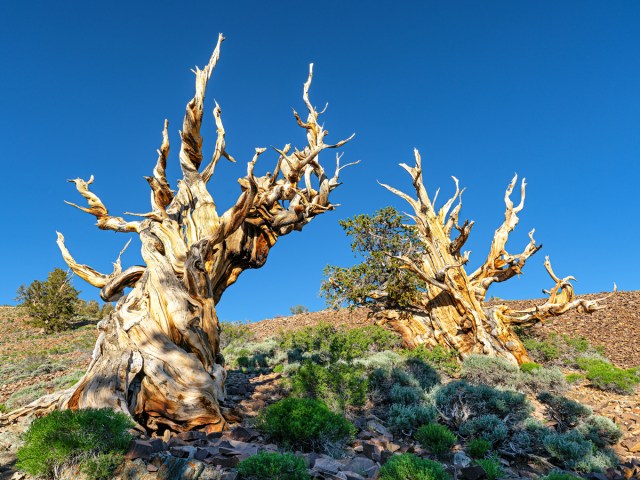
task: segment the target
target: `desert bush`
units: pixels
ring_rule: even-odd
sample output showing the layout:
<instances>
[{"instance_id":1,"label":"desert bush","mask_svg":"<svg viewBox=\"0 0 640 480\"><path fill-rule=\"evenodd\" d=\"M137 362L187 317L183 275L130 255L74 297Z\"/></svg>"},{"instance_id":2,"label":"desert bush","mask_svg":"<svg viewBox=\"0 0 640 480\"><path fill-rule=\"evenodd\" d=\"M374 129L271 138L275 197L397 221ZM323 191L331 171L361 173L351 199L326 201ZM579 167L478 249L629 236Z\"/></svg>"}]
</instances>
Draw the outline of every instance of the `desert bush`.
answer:
<instances>
[{"instance_id":1,"label":"desert bush","mask_svg":"<svg viewBox=\"0 0 640 480\"><path fill-rule=\"evenodd\" d=\"M443 385L433 392L433 401L443 417L449 419L446 421L456 427L471 418L489 414L493 414L500 418L508 419L507 426L517 423L527 418L532 409L531 405L524 394L506 390L500 390L484 385L471 385L462 379Z\"/></svg>"},{"instance_id":2,"label":"desert bush","mask_svg":"<svg viewBox=\"0 0 640 480\"><path fill-rule=\"evenodd\" d=\"M586 439L578 432L572 429L571 431L560 433L552 431L548 431L542 439L543 445L548 454L568 468L576 468L580 465L584 466L588 463L593 451L593 443Z\"/></svg>"},{"instance_id":3,"label":"desert bush","mask_svg":"<svg viewBox=\"0 0 640 480\"><path fill-rule=\"evenodd\" d=\"M243 480L306 480L310 478L308 474L304 459L293 454L289 453L277 453L261 452L242 461L237 467L238 472Z\"/></svg>"},{"instance_id":4,"label":"desert bush","mask_svg":"<svg viewBox=\"0 0 640 480\"><path fill-rule=\"evenodd\" d=\"M420 427L414 435L415 439L424 447L428 448L433 454L442 454L447 452L452 448L456 441L456 435L444 425L436 423L430 423Z\"/></svg>"},{"instance_id":5,"label":"desert bush","mask_svg":"<svg viewBox=\"0 0 640 480\"><path fill-rule=\"evenodd\" d=\"M408 436L417 428L425 424L430 423L435 421L437 417L437 412L434 407L422 404L412 405L392 404L387 411L387 425L393 433L403 433Z\"/></svg>"},{"instance_id":6,"label":"desert bush","mask_svg":"<svg viewBox=\"0 0 640 480\"><path fill-rule=\"evenodd\" d=\"M253 370L267 368L278 363L277 357L276 359L278 343L272 339L268 339L261 342L255 343L234 342L229 345L222 351L226 364L233 368L238 368L244 370Z\"/></svg>"},{"instance_id":7,"label":"desert bush","mask_svg":"<svg viewBox=\"0 0 640 480\"><path fill-rule=\"evenodd\" d=\"M542 367L542 365L534 362L525 362L520 365L520 370L524 373L530 373L533 371Z\"/></svg>"},{"instance_id":8,"label":"desert bush","mask_svg":"<svg viewBox=\"0 0 640 480\"><path fill-rule=\"evenodd\" d=\"M575 429L587 439L593 442L598 448L605 448L618 442L622 436L622 432L618 426L608 418L601 416L594 415L581 422Z\"/></svg>"},{"instance_id":9,"label":"desert bush","mask_svg":"<svg viewBox=\"0 0 640 480\"><path fill-rule=\"evenodd\" d=\"M289 381L292 395L299 397L314 398L324 401L333 411L343 412L350 407L362 407L366 402L368 387L368 379L363 369L355 366L340 362L332 364L326 367L307 361L292 375Z\"/></svg>"},{"instance_id":10,"label":"desert bush","mask_svg":"<svg viewBox=\"0 0 640 480\"><path fill-rule=\"evenodd\" d=\"M379 477L380 480L449 480L451 478L442 465L436 462L426 459L422 459L412 454L403 454L394 456L385 463L380 470Z\"/></svg>"},{"instance_id":11,"label":"desert bush","mask_svg":"<svg viewBox=\"0 0 640 480\"><path fill-rule=\"evenodd\" d=\"M6 406L11 410L26 405L39 398L45 394L47 385L46 382L38 382L16 391L6 400Z\"/></svg>"},{"instance_id":12,"label":"desert bush","mask_svg":"<svg viewBox=\"0 0 640 480\"><path fill-rule=\"evenodd\" d=\"M286 398L271 405L261 412L257 419L256 426L272 440L284 446L309 451L323 451L330 453L340 449L353 435L355 431L354 426L342 416L334 413L322 402L318 400L301 398Z\"/></svg>"},{"instance_id":13,"label":"desert bush","mask_svg":"<svg viewBox=\"0 0 640 480\"><path fill-rule=\"evenodd\" d=\"M93 478L104 478L104 472L117 465L119 454L125 451L131 439L128 431L133 425L130 419L123 414L107 409L87 409L74 411L69 410L55 411L44 417L35 419L23 436L24 444L17 452L17 467L32 475L41 475L48 476L61 467L79 461Z\"/></svg>"},{"instance_id":14,"label":"desert bush","mask_svg":"<svg viewBox=\"0 0 640 480\"><path fill-rule=\"evenodd\" d=\"M405 353L408 358L416 358L431 365L439 371L449 375L457 374L461 368L458 362L458 356L456 351L447 349L439 345L431 349L426 348L423 344L411 350L407 350Z\"/></svg>"},{"instance_id":15,"label":"desert bush","mask_svg":"<svg viewBox=\"0 0 640 480\"><path fill-rule=\"evenodd\" d=\"M475 438L467 444L465 451L473 458L483 458L490 451L492 447L492 443L482 438Z\"/></svg>"},{"instance_id":16,"label":"desert bush","mask_svg":"<svg viewBox=\"0 0 640 480\"><path fill-rule=\"evenodd\" d=\"M388 368L396 366L404 361L404 358L399 354L393 351L385 350L386 351L376 352L366 356L355 359L353 363L364 368L369 371L373 371L379 368Z\"/></svg>"},{"instance_id":17,"label":"desert bush","mask_svg":"<svg viewBox=\"0 0 640 480\"><path fill-rule=\"evenodd\" d=\"M554 420L558 422L558 430L563 431L576 426L582 419L589 417L592 413L590 408L560 395L555 395L547 392L543 392L538 395L538 400L546 406L547 414Z\"/></svg>"},{"instance_id":18,"label":"desert bush","mask_svg":"<svg viewBox=\"0 0 640 480\"><path fill-rule=\"evenodd\" d=\"M390 393L390 399L392 403L397 404L407 405L411 405L419 403L423 400L423 392L412 386L405 386L396 384L391 387Z\"/></svg>"},{"instance_id":19,"label":"desert bush","mask_svg":"<svg viewBox=\"0 0 640 480\"><path fill-rule=\"evenodd\" d=\"M570 474L563 472L558 471L554 471L545 476L542 480L580 480L580 478Z\"/></svg>"},{"instance_id":20,"label":"desert bush","mask_svg":"<svg viewBox=\"0 0 640 480\"><path fill-rule=\"evenodd\" d=\"M414 356L409 356L402 364L401 368L411 376L416 379L423 390L429 390L434 386L440 383L440 376L436 370L427 362L421 358Z\"/></svg>"},{"instance_id":21,"label":"desert bush","mask_svg":"<svg viewBox=\"0 0 640 480\"><path fill-rule=\"evenodd\" d=\"M306 306L302 305L296 305L291 307L290 306L290 311L291 315L296 315L306 313L310 312L309 311L309 310Z\"/></svg>"},{"instance_id":22,"label":"desert bush","mask_svg":"<svg viewBox=\"0 0 640 480\"><path fill-rule=\"evenodd\" d=\"M608 390L628 394L633 393L640 382L640 377L635 369L629 369L625 370L615 366L603 359L588 357L582 357L577 360L578 367L586 371L586 378L595 386L603 390Z\"/></svg>"},{"instance_id":23,"label":"desert bush","mask_svg":"<svg viewBox=\"0 0 640 480\"><path fill-rule=\"evenodd\" d=\"M505 359L486 355L471 355L463 360L460 376L473 385L478 385L485 384L494 387L501 387L509 389L517 389L520 382L520 370L517 366Z\"/></svg>"},{"instance_id":24,"label":"desert bush","mask_svg":"<svg viewBox=\"0 0 640 480\"><path fill-rule=\"evenodd\" d=\"M419 381L400 366L389 368L377 368L372 371L369 376L369 385L373 395L376 399L376 403L381 404L390 404L394 402L391 396L391 392L394 386L404 387L413 389L418 397L422 393Z\"/></svg>"},{"instance_id":25,"label":"desert bush","mask_svg":"<svg viewBox=\"0 0 640 480\"><path fill-rule=\"evenodd\" d=\"M122 462L123 458L121 453L99 453L95 455L86 457L82 462L81 469L88 479L95 480L109 480L113 478L113 473Z\"/></svg>"},{"instance_id":26,"label":"desert bush","mask_svg":"<svg viewBox=\"0 0 640 480\"><path fill-rule=\"evenodd\" d=\"M603 347L594 347L583 337L578 336L574 337L567 335L559 335L553 332L544 340L529 338L523 339L523 344L532 358L537 362L568 366L574 365L577 358L586 354L597 357L602 358L603 351Z\"/></svg>"},{"instance_id":27,"label":"desert bush","mask_svg":"<svg viewBox=\"0 0 640 480\"><path fill-rule=\"evenodd\" d=\"M499 445L507 438L509 430L505 422L493 414L487 414L472 418L460 425L459 432L463 437L480 438L488 441L495 445Z\"/></svg>"},{"instance_id":28,"label":"desert bush","mask_svg":"<svg viewBox=\"0 0 640 480\"><path fill-rule=\"evenodd\" d=\"M395 334L379 326L371 325L347 330L335 327L329 324L321 324L316 326L308 327L295 331L283 333L279 346L284 350L289 351L290 358L297 359L303 359L312 356L317 363L334 363L342 360L350 362L371 352L379 352L391 349L399 344L399 339Z\"/></svg>"},{"instance_id":29,"label":"desert bush","mask_svg":"<svg viewBox=\"0 0 640 480\"><path fill-rule=\"evenodd\" d=\"M476 460L476 463L481 466L487 476L488 480L495 480L504 476L505 473L501 465L500 459L494 455L484 459L480 459Z\"/></svg>"},{"instance_id":30,"label":"desert bush","mask_svg":"<svg viewBox=\"0 0 640 480\"><path fill-rule=\"evenodd\" d=\"M561 393L565 391L569 388L567 381L561 370L557 367L546 368L541 366L540 368L535 368L528 372L521 373L519 389L525 389L532 393L537 393L545 391L555 393Z\"/></svg>"},{"instance_id":31,"label":"desert bush","mask_svg":"<svg viewBox=\"0 0 640 480\"><path fill-rule=\"evenodd\" d=\"M240 345L255 342L255 335L248 326L240 322L220 322L220 333L219 337L220 345L220 350L224 350L225 348L233 343Z\"/></svg>"},{"instance_id":32,"label":"desert bush","mask_svg":"<svg viewBox=\"0 0 640 480\"><path fill-rule=\"evenodd\" d=\"M78 297L79 292L71 285L71 276L61 269L57 268L48 274L47 281L34 280L27 288L23 285L19 287L16 300L27 309L34 325L45 329L47 333L63 330L70 327L69 322L76 313Z\"/></svg>"},{"instance_id":33,"label":"desert bush","mask_svg":"<svg viewBox=\"0 0 640 480\"><path fill-rule=\"evenodd\" d=\"M585 379L586 378L584 374L578 373L569 373L571 374L567 374L565 378L568 383L573 384L581 381Z\"/></svg>"},{"instance_id":34,"label":"desert bush","mask_svg":"<svg viewBox=\"0 0 640 480\"><path fill-rule=\"evenodd\" d=\"M461 377L475 385L485 384L494 387L513 390L524 390L534 393L545 391L558 393L566 390L568 386L564 375L557 367L545 368L535 363L526 363L518 367L502 358L483 355L471 355L462 363Z\"/></svg>"},{"instance_id":35,"label":"desert bush","mask_svg":"<svg viewBox=\"0 0 640 480\"><path fill-rule=\"evenodd\" d=\"M528 431L523 429L518 429L513 431L508 441L508 445L511 450L516 453L520 454L524 454L530 452L534 449L537 438Z\"/></svg>"}]
</instances>

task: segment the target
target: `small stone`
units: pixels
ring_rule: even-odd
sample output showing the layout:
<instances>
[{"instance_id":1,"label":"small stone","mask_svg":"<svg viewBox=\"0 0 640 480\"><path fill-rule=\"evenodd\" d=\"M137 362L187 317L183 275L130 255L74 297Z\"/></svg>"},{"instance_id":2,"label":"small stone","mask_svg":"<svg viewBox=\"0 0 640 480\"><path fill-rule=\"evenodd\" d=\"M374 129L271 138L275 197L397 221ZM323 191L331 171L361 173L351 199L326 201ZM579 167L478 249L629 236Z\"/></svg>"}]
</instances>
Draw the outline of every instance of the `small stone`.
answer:
<instances>
[{"instance_id":1,"label":"small stone","mask_svg":"<svg viewBox=\"0 0 640 480\"><path fill-rule=\"evenodd\" d=\"M339 462L329 457L321 457L317 458L314 464L313 469L322 473L337 474L340 470L342 466Z\"/></svg>"},{"instance_id":2,"label":"small stone","mask_svg":"<svg viewBox=\"0 0 640 480\"><path fill-rule=\"evenodd\" d=\"M158 471L158 467L152 464L147 464L146 469L147 467L147 471L153 473Z\"/></svg>"},{"instance_id":3,"label":"small stone","mask_svg":"<svg viewBox=\"0 0 640 480\"><path fill-rule=\"evenodd\" d=\"M349 461L345 466L345 470L352 471L359 473L363 473L375 465L375 462L368 458L363 456L356 456Z\"/></svg>"},{"instance_id":4,"label":"small stone","mask_svg":"<svg viewBox=\"0 0 640 480\"><path fill-rule=\"evenodd\" d=\"M456 452L454 455L453 464L461 468L468 467L471 463L471 458L470 458L463 452Z\"/></svg>"},{"instance_id":5,"label":"small stone","mask_svg":"<svg viewBox=\"0 0 640 480\"><path fill-rule=\"evenodd\" d=\"M127 452L123 457L127 459L132 460L140 458L145 459L149 459L154 452L155 454L154 446L149 441L139 440L132 440L129 445L129 448Z\"/></svg>"},{"instance_id":6,"label":"small stone","mask_svg":"<svg viewBox=\"0 0 640 480\"><path fill-rule=\"evenodd\" d=\"M190 442L193 441L206 438L206 434L204 432L198 431L185 431L187 432L182 432L177 434L177 437L184 441Z\"/></svg>"}]
</instances>

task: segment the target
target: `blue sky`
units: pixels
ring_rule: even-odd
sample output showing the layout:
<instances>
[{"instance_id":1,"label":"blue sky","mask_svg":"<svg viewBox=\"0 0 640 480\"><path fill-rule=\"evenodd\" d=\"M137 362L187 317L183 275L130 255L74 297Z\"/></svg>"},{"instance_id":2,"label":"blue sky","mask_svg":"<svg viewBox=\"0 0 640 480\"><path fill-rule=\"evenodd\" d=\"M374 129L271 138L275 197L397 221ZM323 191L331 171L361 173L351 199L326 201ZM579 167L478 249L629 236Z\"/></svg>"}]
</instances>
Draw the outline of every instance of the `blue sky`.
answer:
<instances>
[{"instance_id":1,"label":"blue sky","mask_svg":"<svg viewBox=\"0 0 640 480\"><path fill-rule=\"evenodd\" d=\"M222 320L257 320L287 313L292 305L303 304L315 311L325 305L318 292L325 264L351 265L354 259L337 220L392 204L404 210L402 202L376 184L376 179L409 191L410 181L398 163L411 161L414 146L422 152L426 183L431 194L441 186L441 200L453 192L452 174L466 187L462 217L477 221L469 243L472 268L484 259L494 230L503 221L503 192L514 172L526 177L529 184L525 209L508 245L510 251L521 251L533 226L543 249L528 261L524 275L492 289L488 294L508 298L534 298L551 285L541 263L548 254L558 275L575 275L579 294L611 290L614 280L622 290L639 289L637 190L640 149L640 3L575 1L471 2L325 2L3 2L0 6L0 158L4 192L0 272L0 304L12 304L17 287L64 265L55 242L55 230L62 231L75 258L107 273L127 237L96 229L93 218L62 203L81 200L67 178L96 176L94 188L113 214L148 211L149 191L143 177L153 170L164 117L169 119L173 154L168 176L173 186L178 176L178 132L186 103L193 95L193 66L206 64L220 31L228 38L210 85L203 132L206 158L214 148L213 98L222 106L228 149L240 162L221 164L210 186L220 208L229 206L238 195L237 179L256 146L304 145L304 136L293 120L290 107L302 110L301 94L310 61L316 64L310 99L317 105L330 104L324 120L332 140L356 132L356 137L345 149L344 161L362 160L361 164L346 171L332 201L343 206L317 218L301 232L280 239L262 270L248 271L225 294L218 309ZM140 261L135 239L122 262L127 266ZM75 279L84 299L97 298L97 289ZM264 155L257 166L260 171L272 170L276 157Z\"/></svg>"}]
</instances>

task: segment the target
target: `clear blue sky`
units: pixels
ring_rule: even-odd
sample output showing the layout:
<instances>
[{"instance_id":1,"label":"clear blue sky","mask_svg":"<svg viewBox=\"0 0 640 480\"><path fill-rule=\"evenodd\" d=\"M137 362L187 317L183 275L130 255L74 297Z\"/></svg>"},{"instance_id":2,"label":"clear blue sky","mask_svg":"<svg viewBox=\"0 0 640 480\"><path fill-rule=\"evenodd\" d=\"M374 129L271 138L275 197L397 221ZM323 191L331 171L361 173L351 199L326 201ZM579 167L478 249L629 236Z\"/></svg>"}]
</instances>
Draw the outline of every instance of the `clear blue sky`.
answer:
<instances>
[{"instance_id":1,"label":"clear blue sky","mask_svg":"<svg viewBox=\"0 0 640 480\"><path fill-rule=\"evenodd\" d=\"M503 191L515 171L528 179L527 203L509 245L511 252L522 251L532 226L544 248L528 262L524 275L489 291L503 298L534 298L551 285L541 264L548 254L558 275L576 275L579 294L609 290L615 280L624 291L638 289L638 183L640 143L640 3L631 1L358 2L329 0L322 2L273 1L133 2L1 2L0 11L0 149L3 202L0 242L0 304L12 303L17 287L64 265L55 242L55 230L62 231L75 258L107 273L127 237L97 230L92 217L62 203L81 200L67 178L96 176L94 188L113 213L149 211L149 191L143 177L153 170L164 117L169 119L173 154L168 176L173 186L178 175L178 132L185 106L193 92L193 66L206 64L220 31L228 37L208 92L207 114L203 131L206 158L214 148L213 98L222 105L228 150L241 162L222 164L210 186L219 205L226 208L238 195L237 179L256 146L303 145L304 137L291 116L291 106L302 110L301 93L309 62L316 63L311 98L316 105L330 104L324 120L333 140L356 132L356 139L345 148L344 161L363 160L359 166L347 170L333 200L343 206L317 218L300 233L292 233L277 244L263 269L245 272L223 298L218 313L225 320L255 320L289 312L291 305L302 304L314 310L324 307L318 292L325 264L350 265L354 259L337 220L392 204L404 210L404 204L375 183L377 179L408 190L411 182L397 164L411 161L414 146L422 151L426 181L431 194L441 185L441 200L453 191L452 174L467 188L462 216L477 221L469 245L473 267L485 257L493 231L503 221ZM125 267L139 261L139 245L134 241L124 259ZM75 279L84 299L97 298L97 289ZM272 170L274 155L260 158L259 169Z\"/></svg>"}]
</instances>

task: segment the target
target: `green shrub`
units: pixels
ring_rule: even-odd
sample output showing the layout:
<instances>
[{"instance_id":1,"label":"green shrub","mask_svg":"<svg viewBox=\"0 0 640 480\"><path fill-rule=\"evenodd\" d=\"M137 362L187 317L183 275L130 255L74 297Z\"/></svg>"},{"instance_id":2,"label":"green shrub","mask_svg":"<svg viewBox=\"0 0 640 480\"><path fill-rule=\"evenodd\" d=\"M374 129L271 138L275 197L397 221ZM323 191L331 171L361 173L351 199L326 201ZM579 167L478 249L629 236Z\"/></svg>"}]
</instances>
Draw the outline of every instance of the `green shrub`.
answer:
<instances>
[{"instance_id":1,"label":"green shrub","mask_svg":"<svg viewBox=\"0 0 640 480\"><path fill-rule=\"evenodd\" d=\"M495 445L501 444L507 437L509 431L505 423L494 414L486 414L470 419L461 425L459 431L462 436L474 438L480 438L488 441Z\"/></svg>"},{"instance_id":2,"label":"green shrub","mask_svg":"<svg viewBox=\"0 0 640 480\"><path fill-rule=\"evenodd\" d=\"M416 440L420 442L422 446L428 448L433 454L441 454L447 452L452 448L456 441L456 435L444 425L434 423L430 423L419 428L414 436Z\"/></svg>"},{"instance_id":3,"label":"green shrub","mask_svg":"<svg viewBox=\"0 0 640 480\"><path fill-rule=\"evenodd\" d=\"M573 384L583 380L586 378L584 374L578 373L569 373L571 374L567 374L565 378L568 383Z\"/></svg>"},{"instance_id":4,"label":"green shrub","mask_svg":"<svg viewBox=\"0 0 640 480\"><path fill-rule=\"evenodd\" d=\"M311 398L322 400L333 410L343 412L350 407L361 407L365 404L368 388L368 379L363 369L343 363L337 363L331 364L327 367L307 361L292 376L290 380L292 396Z\"/></svg>"},{"instance_id":5,"label":"green shrub","mask_svg":"<svg viewBox=\"0 0 640 480\"><path fill-rule=\"evenodd\" d=\"M401 366L402 369L415 379L423 390L429 390L436 385L440 383L440 376L436 370L426 361L424 359L413 356L408 356Z\"/></svg>"},{"instance_id":6,"label":"green shrub","mask_svg":"<svg viewBox=\"0 0 640 480\"><path fill-rule=\"evenodd\" d=\"M406 453L394 456L385 463L380 470L379 480L449 480L451 478L442 465L436 462L427 459L423 459L411 454Z\"/></svg>"},{"instance_id":7,"label":"green shrub","mask_svg":"<svg viewBox=\"0 0 640 480\"><path fill-rule=\"evenodd\" d=\"M261 452L244 460L237 466L238 472L243 480L306 480L310 478L308 474L304 459L289 453L282 454L278 453Z\"/></svg>"},{"instance_id":8,"label":"green shrub","mask_svg":"<svg viewBox=\"0 0 640 480\"><path fill-rule=\"evenodd\" d=\"M622 436L622 432L618 426L608 418L601 416L594 415L581 422L575 429L582 434L587 439L591 441L597 446L601 448L605 448L618 442Z\"/></svg>"},{"instance_id":9,"label":"green shrub","mask_svg":"<svg viewBox=\"0 0 640 480\"><path fill-rule=\"evenodd\" d=\"M531 357L537 361L546 362L551 362L558 359L560 356L560 350L558 346L549 341L542 341L531 338L522 340L523 345Z\"/></svg>"},{"instance_id":10,"label":"green shrub","mask_svg":"<svg viewBox=\"0 0 640 480\"><path fill-rule=\"evenodd\" d=\"M9 410L7 406L3 403L0 403L0 414L4 414L8 412Z\"/></svg>"},{"instance_id":11,"label":"green shrub","mask_svg":"<svg viewBox=\"0 0 640 480\"><path fill-rule=\"evenodd\" d=\"M473 386L463 380L451 382L438 388L433 394L433 399L437 408L453 425L458 426L471 418L488 414L493 414L506 420L507 426L517 423L527 418L532 410L531 405L524 394L506 390L500 390L484 385Z\"/></svg>"},{"instance_id":12,"label":"green shrub","mask_svg":"<svg viewBox=\"0 0 640 480\"><path fill-rule=\"evenodd\" d=\"M520 365L520 370L524 373L530 373L533 371L542 367L543 366L539 364L534 362L525 362Z\"/></svg>"},{"instance_id":13,"label":"green shrub","mask_svg":"<svg viewBox=\"0 0 640 480\"><path fill-rule=\"evenodd\" d=\"M16 300L28 311L34 325L45 329L47 333L63 330L70 327L70 321L76 313L79 292L71 284L71 275L59 268L55 268L48 276L46 281L34 280L27 288L23 285L19 287Z\"/></svg>"},{"instance_id":14,"label":"green shrub","mask_svg":"<svg viewBox=\"0 0 640 480\"><path fill-rule=\"evenodd\" d=\"M580 480L579 477L566 473L557 471L554 471L545 476L542 480Z\"/></svg>"},{"instance_id":15,"label":"green shrub","mask_svg":"<svg viewBox=\"0 0 640 480\"><path fill-rule=\"evenodd\" d=\"M483 458L490 451L492 447L492 443L482 438L475 438L468 443L466 448L466 452L473 458Z\"/></svg>"},{"instance_id":16,"label":"green shrub","mask_svg":"<svg viewBox=\"0 0 640 480\"><path fill-rule=\"evenodd\" d=\"M554 420L558 422L558 430L564 431L577 425L579 421L590 416L592 412L590 408L560 395L556 395L546 392L542 392L537 397L539 401L546 405L547 409L547 414Z\"/></svg>"},{"instance_id":17,"label":"green shrub","mask_svg":"<svg viewBox=\"0 0 640 480\"><path fill-rule=\"evenodd\" d=\"M412 375L403 368L403 364L392 368L377 368L370 373L369 378L369 385L373 395L376 397L376 403L381 404L389 404L393 403L392 394L393 387L407 387L413 389L418 396L422 393L419 381Z\"/></svg>"},{"instance_id":18,"label":"green shrub","mask_svg":"<svg viewBox=\"0 0 640 480\"><path fill-rule=\"evenodd\" d=\"M131 439L128 429L134 425L126 415L107 409L74 411L66 410L53 412L47 416L35 419L24 435L24 444L17 452L17 467L33 475L51 475L59 466L95 457L82 466L98 478L107 470L117 464L117 454L125 452Z\"/></svg>"},{"instance_id":19,"label":"green shrub","mask_svg":"<svg viewBox=\"0 0 640 480\"><path fill-rule=\"evenodd\" d=\"M334 413L322 402L318 400L301 398L286 398L267 407L257 418L256 426L270 438L284 446L307 451L326 451L331 454L331 448L338 448L349 440L355 434L355 427L342 416Z\"/></svg>"},{"instance_id":20,"label":"green shrub","mask_svg":"<svg viewBox=\"0 0 640 480\"><path fill-rule=\"evenodd\" d=\"M387 425L393 433L403 433L406 435L410 435L412 431L421 426L435 421L437 417L437 412L434 407L421 404L413 405L392 404L389 408L387 414Z\"/></svg>"},{"instance_id":21,"label":"green shrub","mask_svg":"<svg viewBox=\"0 0 640 480\"><path fill-rule=\"evenodd\" d=\"M422 345L421 345L413 349L406 351L405 354L410 358L416 358L434 366L436 369L449 375L455 374L460 370L460 366L458 362L458 355L456 351L447 349L439 345L431 349L429 349Z\"/></svg>"},{"instance_id":22,"label":"green shrub","mask_svg":"<svg viewBox=\"0 0 640 480\"><path fill-rule=\"evenodd\" d=\"M555 367L550 368L540 367L532 370L528 373L521 373L521 380L520 389L525 389L533 393L538 393L544 391L555 393L561 393L567 390L569 386L568 385L565 376L559 368Z\"/></svg>"},{"instance_id":23,"label":"green shrub","mask_svg":"<svg viewBox=\"0 0 640 480\"><path fill-rule=\"evenodd\" d=\"M640 382L640 377L634 369L623 370L602 359L587 357L582 357L577 360L578 367L586 371L586 378L595 386L603 390L608 390L628 394L633 393Z\"/></svg>"},{"instance_id":24,"label":"green shrub","mask_svg":"<svg viewBox=\"0 0 640 480\"><path fill-rule=\"evenodd\" d=\"M583 465L588 462L593 450L593 445L591 441L587 440L577 431L572 430L568 432L560 433L549 431L543 437L542 442L545 449L553 458L559 461L566 467L571 468L575 468L579 465Z\"/></svg>"},{"instance_id":25,"label":"green shrub","mask_svg":"<svg viewBox=\"0 0 640 480\"><path fill-rule=\"evenodd\" d=\"M226 346L222 352L228 366L232 368L239 368L243 370L254 370L267 368L278 363L278 359L276 358L278 345L276 341L272 339L268 339L257 343L252 342L246 343L242 341L232 343Z\"/></svg>"},{"instance_id":26,"label":"green shrub","mask_svg":"<svg viewBox=\"0 0 640 480\"><path fill-rule=\"evenodd\" d=\"M482 467L489 480L494 480L503 477L505 473L497 456L491 456L491 457L476 460L476 463Z\"/></svg>"},{"instance_id":27,"label":"green shrub","mask_svg":"<svg viewBox=\"0 0 640 480\"><path fill-rule=\"evenodd\" d=\"M309 311L309 310L306 306L302 305L299 305L301 304L290 307L290 311L291 315L297 315L310 312Z\"/></svg>"},{"instance_id":28,"label":"green shrub","mask_svg":"<svg viewBox=\"0 0 640 480\"><path fill-rule=\"evenodd\" d=\"M578 357L586 354L597 357L602 358L603 348L591 346L586 338L582 337L574 337L552 333L545 340L541 340L530 338L523 340L523 344L532 358L537 362L568 366L573 365Z\"/></svg>"}]
</instances>

